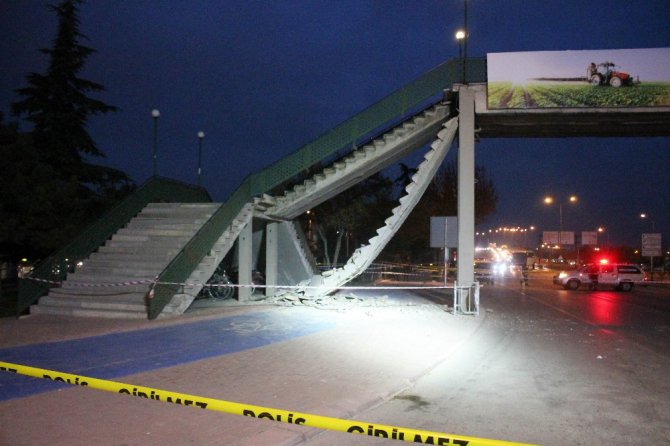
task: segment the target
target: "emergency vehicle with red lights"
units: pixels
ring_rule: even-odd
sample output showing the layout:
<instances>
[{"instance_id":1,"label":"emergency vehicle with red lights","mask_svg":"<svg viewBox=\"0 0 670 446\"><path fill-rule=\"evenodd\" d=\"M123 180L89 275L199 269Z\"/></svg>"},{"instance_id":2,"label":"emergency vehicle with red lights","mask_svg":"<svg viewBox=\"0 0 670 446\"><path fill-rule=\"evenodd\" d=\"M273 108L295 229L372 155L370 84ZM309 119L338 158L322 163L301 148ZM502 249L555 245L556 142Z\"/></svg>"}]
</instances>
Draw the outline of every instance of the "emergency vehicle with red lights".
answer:
<instances>
[{"instance_id":1,"label":"emergency vehicle with red lights","mask_svg":"<svg viewBox=\"0 0 670 446\"><path fill-rule=\"evenodd\" d=\"M604 286L623 291L631 291L636 284L642 284L646 280L646 276L640 266L634 264L612 263L604 260L596 264L587 265L572 271L562 271L553 278L553 283L559 285L568 290L576 290L583 286L593 289Z\"/></svg>"}]
</instances>

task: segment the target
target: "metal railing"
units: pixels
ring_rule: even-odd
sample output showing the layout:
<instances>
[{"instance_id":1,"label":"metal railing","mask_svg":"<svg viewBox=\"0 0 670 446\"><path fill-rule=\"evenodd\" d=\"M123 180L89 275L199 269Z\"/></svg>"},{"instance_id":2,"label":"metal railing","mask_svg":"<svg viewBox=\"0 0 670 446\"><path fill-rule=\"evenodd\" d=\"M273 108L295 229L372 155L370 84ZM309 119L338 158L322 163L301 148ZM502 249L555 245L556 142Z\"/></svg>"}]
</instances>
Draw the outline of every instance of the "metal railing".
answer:
<instances>
[{"instance_id":1,"label":"metal railing","mask_svg":"<svg viewBox=\"0 0 670 446\"><path fill-rule=\"evenodd\" d=\"M463 285L454 282L454 299L453 314L470 315L479 315L479 308L480 286L479 282L475 282Z\"/></svg>"}]
</instances>

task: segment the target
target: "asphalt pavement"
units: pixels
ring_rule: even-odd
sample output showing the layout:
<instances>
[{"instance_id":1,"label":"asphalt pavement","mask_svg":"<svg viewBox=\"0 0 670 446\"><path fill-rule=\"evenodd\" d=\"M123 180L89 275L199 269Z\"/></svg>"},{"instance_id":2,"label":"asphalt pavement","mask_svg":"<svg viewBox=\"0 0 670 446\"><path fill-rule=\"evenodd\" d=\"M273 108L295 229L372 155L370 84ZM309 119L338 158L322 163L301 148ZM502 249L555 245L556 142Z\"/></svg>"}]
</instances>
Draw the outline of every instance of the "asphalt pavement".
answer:
<instances>
[{"instance_id":1,"label":"asphalt pavement","mask_svg":"<svg viewBox=\"0 0 670 446\"><path fill-rule=\"evenodd\" d=\"M643 348L617 329L585 322L542 301L547 294L561 300L563 291L542 291L532 277L528 288L515 281L482 288L482 310L480 316L456 316L450 313L451 291L435 290L418 293L406 290L350 291L314 306L232 305L207 305L180 318L151 321L134 321L70 318L41 315L0 319L0 360L216 399L323 416L476 437L548 445L607 445L670 444L670 384L667 380L670 364L668 355ZM9 446L32 445L302 445L374 445L399 443L395 441L190 408L0 372L0 444Z\"/></svg>"}]
</instances>

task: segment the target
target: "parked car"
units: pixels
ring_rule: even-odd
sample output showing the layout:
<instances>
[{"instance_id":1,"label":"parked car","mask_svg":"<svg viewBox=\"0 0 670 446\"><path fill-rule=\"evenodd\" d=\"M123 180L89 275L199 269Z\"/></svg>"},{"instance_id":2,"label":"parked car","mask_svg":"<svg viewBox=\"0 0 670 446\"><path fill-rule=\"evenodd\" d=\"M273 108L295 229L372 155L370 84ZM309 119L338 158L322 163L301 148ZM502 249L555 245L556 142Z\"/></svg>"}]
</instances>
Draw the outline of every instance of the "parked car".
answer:
<instances>
[{"instance_id":1,"label":"parked car","mask_svg":"<svg viewBox=\"0 0 670 446\"><path fill-rule=\"evenodd\" d=\"M563 271L556 275L553 279L554 284L560 285L569 290L576 290L583 286L587 286L592 289L602 286L612 287L615 289L625 291L631 291L635 284L643 283L646 279L646 275L638 265L630 264L595 264L591 265L587 265L572 271Z\"/></svg>"}]
</instances>

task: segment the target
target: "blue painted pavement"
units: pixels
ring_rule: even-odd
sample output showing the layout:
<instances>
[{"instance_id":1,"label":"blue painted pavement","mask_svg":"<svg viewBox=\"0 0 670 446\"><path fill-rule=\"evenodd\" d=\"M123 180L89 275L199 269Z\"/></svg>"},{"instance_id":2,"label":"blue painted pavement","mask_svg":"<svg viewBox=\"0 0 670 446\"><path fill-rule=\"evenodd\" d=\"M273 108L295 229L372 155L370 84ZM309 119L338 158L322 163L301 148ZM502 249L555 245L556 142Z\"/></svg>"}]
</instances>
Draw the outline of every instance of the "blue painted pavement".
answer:
<instances>
[{"instance_id":1,"label":"blue painted pavement","mask_svg":"<svg viewBox=\"0 0 670 446\"><path fill-rule=\"evenodd\" d=\"M177 365L263 346L273 343L292 339L331 328L336 324L312 312L298 311L267 311L203 321L91 337L73 340L36 344L10 348L0 349L0 361L104 379L113 379L128 375ZM7 373L0 371L0 401L27 396L37 393L54 390L64 386L49 381Z\"/></svg>"}]
</instances>

